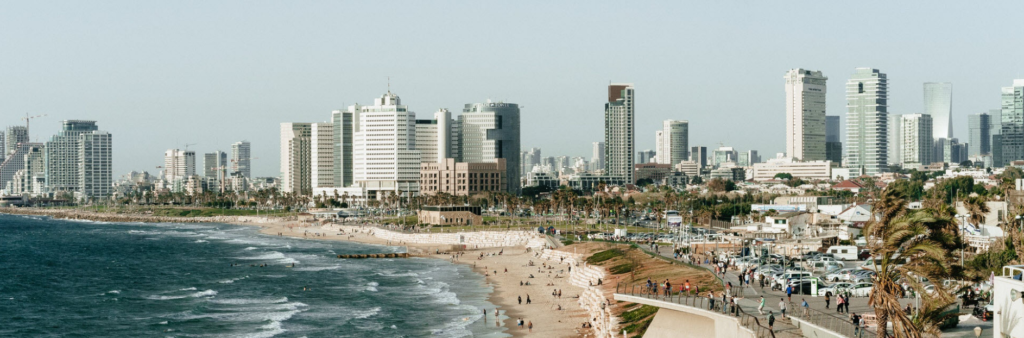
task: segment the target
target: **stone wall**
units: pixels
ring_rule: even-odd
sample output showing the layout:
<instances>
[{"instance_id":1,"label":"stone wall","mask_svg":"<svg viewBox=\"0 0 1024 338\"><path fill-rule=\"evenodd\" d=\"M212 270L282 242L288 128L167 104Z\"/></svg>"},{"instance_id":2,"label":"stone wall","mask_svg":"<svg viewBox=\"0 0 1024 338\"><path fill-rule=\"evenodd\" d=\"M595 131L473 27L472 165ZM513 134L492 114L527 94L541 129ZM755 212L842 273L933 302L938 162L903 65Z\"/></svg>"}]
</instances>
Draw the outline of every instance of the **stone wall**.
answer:
<instances>
[{"instance_id":1,"label":"stone wall","mask_svg":"<svg viewBox=\"0 0 1024 338\"><path fill-rule=\"evenodd\" d=\"M597 286L599 278L603 281L606 277L604 269L600 267L587 265L581 255L563 251L544 249L541 259L558 260L564 259L565 262L572 264L573 268L570 277L570 283L584 290L580 295L579 304L588 314L589 320L597 337L605 337L612 338L617 337L619 319L613 313L611 303L602 290Z\"/></svg>"}]
</instances>

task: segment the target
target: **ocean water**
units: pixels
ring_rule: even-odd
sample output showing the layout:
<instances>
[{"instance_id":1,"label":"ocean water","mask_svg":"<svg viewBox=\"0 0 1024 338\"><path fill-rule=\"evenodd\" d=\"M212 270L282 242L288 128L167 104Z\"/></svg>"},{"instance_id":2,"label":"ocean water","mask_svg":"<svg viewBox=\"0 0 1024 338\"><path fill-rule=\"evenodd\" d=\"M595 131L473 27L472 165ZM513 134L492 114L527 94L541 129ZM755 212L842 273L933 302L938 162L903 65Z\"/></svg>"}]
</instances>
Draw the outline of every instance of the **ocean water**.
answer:
<instances>
[{"instance_id":1,"label":"ocean water","mask_svg":"<svg viewBox=\"0 0 1024 338\"><path fill-rule=\"evenodd\" d=\"M348 260L335 258L339 254L402 252L403 248L336 242L295 239L259 234L255 228L220 224L139 224L65 221L39 217L0 215L0 337L506 337L505 328L497 326L492 315L482 319L482 309L493 313L494 306L485 300L491 289L485 285L483 277L462 266L439 260L418 258Z\"/></svg>"}]
</instances>

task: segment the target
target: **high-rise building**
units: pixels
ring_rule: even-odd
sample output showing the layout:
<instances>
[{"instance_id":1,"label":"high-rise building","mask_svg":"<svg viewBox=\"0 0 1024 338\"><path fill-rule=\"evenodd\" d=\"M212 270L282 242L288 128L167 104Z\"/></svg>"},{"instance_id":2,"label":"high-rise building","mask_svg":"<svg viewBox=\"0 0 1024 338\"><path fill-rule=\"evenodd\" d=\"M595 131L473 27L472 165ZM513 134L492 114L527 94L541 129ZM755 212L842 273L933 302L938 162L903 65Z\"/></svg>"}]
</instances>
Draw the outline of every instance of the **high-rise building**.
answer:
<instances>
[{"instance_id":1,"label":"high-rise building","mask_svg":"<svg viewBox=\"0 0 1024 338\"><path fill-rule=\"evenodd\" d=\"M13 153L17 149L19 143L29 142L28 128L24 126L9 126L6 130L3 151L5 155Z\"/></svg>"},{"instance_id":2,"label":"high-rise building","mask_svg":"<svg viewBox=\"0 0 1024 338\"><path fill-rule=\"evenodd\" d=\"M334 187L351 187L354 183L354 130L358 117L360 109L358 105L354 105L345 110L336 110L332 112L333 134L335 140L333 157L334 162L333 169Z\"/></svg>"},{"instance_id":3,"label":"high-rise building","mask_svg":"<svg viewBox=\"0 0 1024 338\"><path fill-rule=\"evenodd\" d=\"M164 167L164 179L172 186L174 191L182 191L185 183L189 178L196 175L196 160L194 151L174 149L170 149L165 152Z\"/></svg>"},{"instance_id":4,"label":"high-rise building","mask_svg":"<svg viewBox=\"0 0 1024 338\"><path fill-rule=\"evenodd\" d=\"M71 193L78 197L106 197L112 193L112 135L103 131L99 131L95 121L75 120L63 120L60 132L52 137L46 144L46 183L50 191L57 193Z\"/></svg>"},{"instance_id":5,"label":"high-rise building","mask_svg":"<svg viewBox=\"0 0 1024 338\"><path fill-rule=\"evenodd\" d=\"M251 177L250 164L251 159L250 154L250 142L246 141L240 141L232 144L231 169L231 175L249 178Z\"/></svg>"},{"instance_id":6,"label":"high-rise building","mask_svg":"<svg viewBox=\"0 0 1024 338\"><path fill-rule=\"evenodd\" d=\"M281 128L280 187L280 192L302 195L312 195L311 141L312 123L281 123Z\"/></svg>"},{"instance_id":7,"label":"high-rise building","mask_svg":"<svg viewBox=\"0 0 1024 338\"><path fill-rule=\"evenodd\" d=\"M592 142L592 170L604 170L605 154L605 146L604 142Z\"/></svg>"},{"instance_id":8,"label":"high-rise building","mask_svg":"<svg viewBox=\"0 0 1024 338\"><path fill-rule=\"evenodd\" d=\"M452 120L450 112L446 109L439 109L434 115L434 119L420 119L416 120L416 149L421 153L421 162L426 163L444 163L449 157L458 160L458 149L457 144L452 141L458 137L454 132L459 128L453 128L459 122Z\"/></svg>"},{"instance_id":9,"label":"high-rise building","mask_svg":"<svg viewBox=\"0 0 1024 338\"><path fill-rule=\"evenodd\" d=\"M1001 104L1001 140L1000 145L1002 149L1002 157L1000 162L993 162L995 167L1001 167L1012 161L1024 159L1024 79L1015 79L1012 86L1002 88Z\"/></svg>"},{"instance_id":10,"label":"high-rise building","mask_svg":"<svg viewBox=\"0 0 1024 338\"><path fill-rule=\"evenodd\" d=\"M835 165L841 165L843 156L842 153L842 143L840 135L841 129L840 116L826 116L826 160L830 161Z\"/></svg>"},{"instance_id":11,"label":"high-rise building","mask_svg":"<svg viewBox=\"0 0 1024 338\"><path fill-rule=\"evenodd\" d=\"M6 153L5 138L5 134L3 130L0 130L0 163L2 163L5 159Z\"/></svg>"},{"instance_id":12,"label":"high-rise building","mask_svg":"<svg viewBox=\"0 0 1024 338\"><path fill-rule=\"evenodd\" d=\"M703 169L708 166L708 154L707 147L701 146L695 146L691 147L690 154L690 160L698 165L698 170Z\"/></svg>"},{"instance_id":13,"label":"high-rise building","mask_svg":"<svg viewBox=\"0 0 1024 338\"><path fill-rule=\"evenodd\" d=\"M219 184L221 180L225 180L229 177L227 173L229 168L227 154L221 151L216 151L211 153L205 153L203 166L204 172L204 177L210 180L215 181Z\"/></svg>"},{"instance_id":14,"label":"high-rise building","mask_svg":"<svg viewBox=\"0 0 1024 338\"><path fill-rule=\"evenodd\" d=\"M748 166L752 166L753 165L761 162L761 159L759 155L757 150L749 150L746 152L748 161Z\"/></svg>"},{"instance_id":15,"label":"high-rise building","mask_svg":"<svg viewBox=\"0 0 1024 338\"><path fill-rule=\"evenodd\" d=\"M826 128L825 124L826 108L826 84L827 78L819 71L813 71L801 69L791 69L785 74L786 110L786 152L788 156L799 160L810 161L824 160L826 156Z\"/></svg>"},{"instance_id":16,"label":"high-rise building","mask_svg":"<svg viewBox=\"0 0 1024 338\"><path fill-rule=\"evenodd\" d=\"M656 160L657 152L653 150L648 149L648 150L639 151L637 155L637 164L643 164L650 163Z\"/></svg>"},{"instance_id":17,"label":"high-rise building","mask_svg":"<svg viewBox=\"0 0 1024 338\"><path fill-rule=\"evenodd\" d=\"M847 141L844 146L847 157L847 166L853 168L862 168L867 175L878 175L886 170L888 163L888 138L887 85L887 76L876 69L868 68L857 68L846 84L847 110Z\"/></svg>"},{"instance_id":18,"label":"high-rise building","mask_svg":"<svg viewBox=\"0 0 1024 338\"><path fill-rule=\"evenodd\" d=\"M907 114L900 115L903 141L902 144L902 158L900 163L906 167L920 169L920 167L932 163L933 145L932 117L927 114Z\"/></svg>"},{"instance_id":19,"label":"high-rise building","mask_svg":"<svg viewBox=\"0 0 1024 338\"><path fill-rule=\"evenodd\" d=\"M605 106L605 126L606 174L610 183L627 184L634 184L634 163L635 133L634 129L635 121L635 89L633 84L616 83L608 86L608 100Z\"/></svg>"},{"instance_id":20,"label":"high-rise building","mask_svg":"<svg viewBox=\"0 0 1024 338\"><path fill-rule=\"evenodd\" d=\"M325 188L336 187L334 177L334 166L335 140L333 131L334 127L333 122L311 123L310 142L310 181L313 188Z\"/></svg>"},{"instance_id":21,"label":"high-rise building","mask_svg":"<svg viewBox=\"0 0 1024 338\"><path fill-rule=\"evenodd\" d=\"M947 82L926 82L924 85L924 100L925 114L931 115L933 123L933 139L945 138L949 139L953 138L952 119L952 115L951 111L952 105L952 84Z\"/></svg>"},{"instance_id":22,"label":"high-rise building","mask_svg":"<svg viewBox=\"0 0 1024 338\"><path fill-rule=\"evenodd\" d=\"M655 133L655 143L656 141L655 150L656 153L654 158L656 163L661 163L663 158L667 158L668 156L665 147L664 130L656 130Z\"/></svg>"},{"instance_id":23,"label":"high-rise building","mask_svg":"<svg viewBox=\"0 0 1024 338\"><path fill-rule=\"evenodd\" d=\"M898 165L904 162L901 153L902 153L903 141L902 134L903 132L901 114L890 113L888 117L888 157L887 162L891 165Z\"/></svg>"},{"instance_id":24,"label":"high-rise building","mask_svg":"<svg viewBox=\"0 0 1024 338\"><path fill-rule=\"evenodd\" d=\"M486 162L495 163L500 158L504 158L506 162L507 192L518 195L521 191L521 183L519 179L513 179L520 177L520 166L518 154L520 153L520 112L518 104L513 103L495 102L488 100L483 103L474 103L466 104L459 118L459 128L461 129L459 162L478 163Z\"/></svg>"},{"instance_id":25,"label":"high-rise building","mask_svg":"<svg viewBox=\"0 0 1024 338\"><path fill-rule=\"evenodd\" d=\"M719 167L727 163L732 162L738 162L738 152L732 147L723 146L718 148L713 151L713 166Z\"/></svg>"},{"instance_id":26,"label":"high-rise building","mask_svg":"<svg viewBox=\"0 0 1024 338\"><path fill-rule=\"evenodd\" d=\"M401 104L399 96L389 91L375 100L373 106L350 107L349 111L359 111L354 120L353 170L354 176L354 184L362 188L368 198L384 198L386 194L393 193L403 197L412 197L419 193L419 173L421 161L420 155L415 146L415 113L408 110L407 106Z\"/></svg>"},{"instance_id":27,"label":"high-rise building","mask_svg":"<svg viewBox=\"0 0 1024 338\"><path fill-rule=\"evenodd\" d=\"M533 170L534 166L541 165L541 149L537 148L531 148L530 150L521 152L524 154L522 160L522 171L523 175L525 175Z\"/></svg>"},{"instance_id":28,"label":"high-rise building","mask_svg":"<svg viewBox=\"0 0 1024 338\"><path fill-rule=\"evenodd\" d=\"M986 155L991 153L991 116L986 113L973 114L968 116L969 140L969 157L979 156Z\"/></svg>"},{"instance_id":29,"label":"high-rise building","mask_svg":"<svg viewBox=\"0 0 1024 338\"><path fill-rule=\"evenodd\" d=\"M658 163L665 164L675 164L689 158L688 139L688 121L682 120L665 120L663 123L663 128L660 135L661 139L660 141L662 153L658 153Z\"/></svg>"}]
</instances>

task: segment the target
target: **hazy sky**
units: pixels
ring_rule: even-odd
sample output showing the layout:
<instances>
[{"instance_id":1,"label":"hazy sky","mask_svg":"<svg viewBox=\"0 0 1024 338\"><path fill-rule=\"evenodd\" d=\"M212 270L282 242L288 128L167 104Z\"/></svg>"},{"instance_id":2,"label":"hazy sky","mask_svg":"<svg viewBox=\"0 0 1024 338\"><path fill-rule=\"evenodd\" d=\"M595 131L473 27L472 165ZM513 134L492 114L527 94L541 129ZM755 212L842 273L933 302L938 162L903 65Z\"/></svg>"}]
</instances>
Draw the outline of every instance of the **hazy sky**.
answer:
<instances>
[{"instance_id":1,"label":"hazy sky","mask_svg":"<svg viewBox=\"0 0 1024 338\"><path fill-rule=\"evenodd\" d=\"M1022 2L850 1L647 2L539 1L482 2L198 1L67 1L0 1L0 125L20 124L25 113L49 115L33 121L32 140L45 140L56 132L62 119L93 119L114 135L115 177L134 169L155 172L165 150L194 142L197 153L230 149L230 144L242 139L252 141L254 176L278 176L279 122L326 122L331 111L355 103L367 104L387 90L387 77L391 76L391 89L423 119L442 106L460 114L463 104L491 99L519 103L522 108L522 148L541 147L544 155L590 156L592 141L603 140L603 106L608 82L636 83L637 150L654 149L654 132L666 118L690 120L690 145L716 146L721 142L740 150L757 149L766 157L784 150L784 72L795 67L822 70L828 78L828 115L845 115L844 84L855 67L875 67L890 76L890 113L917 113L923 111L923 81L953 82L954 135L967 142L967 115L1000 107L1000 89L1024 72L1024 46L1020 42Z\"/></svg>"}]
</instances>

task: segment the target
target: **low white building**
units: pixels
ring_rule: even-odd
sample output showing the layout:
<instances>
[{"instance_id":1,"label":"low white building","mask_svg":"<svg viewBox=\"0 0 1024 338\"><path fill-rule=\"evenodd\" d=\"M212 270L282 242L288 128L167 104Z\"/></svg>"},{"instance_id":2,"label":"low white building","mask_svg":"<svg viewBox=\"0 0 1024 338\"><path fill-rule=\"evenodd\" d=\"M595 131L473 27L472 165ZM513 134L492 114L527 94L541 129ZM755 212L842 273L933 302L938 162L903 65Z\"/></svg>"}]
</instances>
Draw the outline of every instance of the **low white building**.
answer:
<instances>
[{"instance_id":1,"label":"low white building","mask_svg":"<svg viewBox=\"0 0 1024 338\"><path fill-rule=\"evenodd\" d=\"M790 174L794 178L799 178L807 180L828 180L832 179L832 161L797 161L791 158L778 158L776 159L769 159L767 162L754 164L752 179L755 181L765 181L774 179L777 174Z\"/></svg>"}]
</instances>

